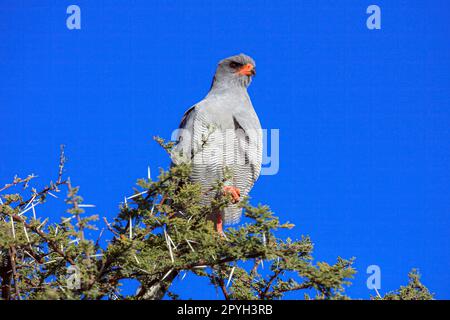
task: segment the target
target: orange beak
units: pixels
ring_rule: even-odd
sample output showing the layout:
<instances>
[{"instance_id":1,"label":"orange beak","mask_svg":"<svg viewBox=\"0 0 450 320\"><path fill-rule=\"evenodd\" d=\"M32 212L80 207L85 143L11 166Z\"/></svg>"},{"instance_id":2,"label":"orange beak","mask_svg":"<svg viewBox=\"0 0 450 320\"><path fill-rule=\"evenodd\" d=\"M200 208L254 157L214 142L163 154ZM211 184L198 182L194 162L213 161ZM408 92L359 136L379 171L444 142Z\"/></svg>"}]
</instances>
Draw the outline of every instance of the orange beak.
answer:
<instances>
[{"instance_id":1,"label":"orange beak","mask_svg":"<svg viewBox=\"0 0 450 320\"><path fill-rule=\"evenodd\" d=\"M237 72L238 74L248 76L252 76L256 75L256 71L253 65L249 63L240 68Z\"/></svg>"}]
</instances>

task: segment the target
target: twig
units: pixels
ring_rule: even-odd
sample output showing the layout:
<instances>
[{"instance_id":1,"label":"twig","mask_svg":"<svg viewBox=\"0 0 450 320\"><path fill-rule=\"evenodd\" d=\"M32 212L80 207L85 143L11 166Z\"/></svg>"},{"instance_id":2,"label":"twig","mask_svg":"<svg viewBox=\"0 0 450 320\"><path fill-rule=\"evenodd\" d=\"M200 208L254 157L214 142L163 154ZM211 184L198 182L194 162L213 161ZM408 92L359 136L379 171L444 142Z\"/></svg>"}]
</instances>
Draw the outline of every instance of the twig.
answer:
<instances>
[{"instance_id":1,"label":"twig","mask_svg":"<svg viewBox=\"0 0 450 320\"><path fill-rule=\"evenodd\" d=\"M275 292L269 292L263 297L267 298L270 298L276 294L287 292L300 290L307 289L311 288L311 284L309 282L305 282L307 283L300 284L296 286L283 289L279 289Z\"/></svg>"},{"instance_id":2,"label":"twig","mask_svg":"<svg viewBox=\"0 0 450 320\"><path fill-rule=\"evenodd\" d=\"M115 236L120 237L119 233L118 233L112 228L110 223L107 221L106 217L103 217L103 219L107 226L108 230L114 234Z\"/></svg>"},{"instance_id":3,"label":"twig","mask_svg":"<svg viewBox=\"0 0 450 320\"><path fill-rule=\"evenodd\" d=\"M69 195L68 199L69 198L74 208L75 217L76 217L81 240L84 241L85 238L84 233L84 225L80 216L81 209L79 207L79 201L76 195L75 191L72 187L70 179L67 180L67 184Z\"/></svg>"},{"instance_id":4,"label":"twig","mask_svg":"<svg viewBox=\"0 0 450 320\"><path fill-rule=\"evenodd\" d=\"M284 269L279 269L274 272L274 273L270 278L264 290L261 295L261 299L264 299L267 295L273 282L283 270Z\"/></svg>"},{"instance_id":5,"label":"twig","mask_svg":"<svg viewBox=\"0 0 450 320\"><path fill-rule=\"evenodd\" d=\"M56 242L55 242L51 239L47 237L47 235L36 227L29 224L23 219L20 217L16 215L12 215L11 217L17 222L23 223L25 227L33 231L39 235L43 240L47 242L50 247L63 258L72 265L76 265L75 264L74 260L70 257L66 255L61 251Z\"/></svg>"},{"instance_id":6,"label":"twig","mask_svg":"<svg viewBox=\"0 0 450 320\"><path fill-rule=\"evenodd\" d=\"M258 266L261 261L261 259L260 258L256 258L254 262L254 264L252 269L250 273L251 276L254 276L256 274Z\"/></svg>"},{"instance_id":7,"label":"twig","mask_svg":"<svg viewBox=\"0 0 450 320\"><path fill-rule=\"evenodd\" d=\"M103 228L102 228L97 239L95 244L95 248L99 248L99 243L105 229Z\"/></svg>"},{"instance_id":8,"label":"twig","mask_svg":"<svg viewBox=\"0 0 450 320\"><path fill-rule=\"evenodd\" d=\"M16 176L14 178L12 183L6 184L0 190L0 192L2 192L10 188L22 183L24 184L24 188L26 188L31 180L37 177L33 173L26 178L23 179Z\"/></svg>"},{"instance_id":9,"label":"twig","mask_svg":"<svg viewBox=\"0 0 450 320\"><path fill-rule=\"evenodd\" d=\"M60 157L58 175L57 184L61 184L62 181L63 171L66 160L64 151L65 147L64 145L60 145Z\"/></svg>"},{"instance_id":10,"label":"twig","mask_svg":"<svg viewBox=\"0 0 450 320\"><path fill-rule=\"evenodd\" d=\"M220 287L226 301L230 299L227 289L227 285L226 287L225 284L221 274L222 273L222 269L220 265L219 267L219 271L217 273L216 279L219 284L219 288Z\"/></svg>"}]
</instances>

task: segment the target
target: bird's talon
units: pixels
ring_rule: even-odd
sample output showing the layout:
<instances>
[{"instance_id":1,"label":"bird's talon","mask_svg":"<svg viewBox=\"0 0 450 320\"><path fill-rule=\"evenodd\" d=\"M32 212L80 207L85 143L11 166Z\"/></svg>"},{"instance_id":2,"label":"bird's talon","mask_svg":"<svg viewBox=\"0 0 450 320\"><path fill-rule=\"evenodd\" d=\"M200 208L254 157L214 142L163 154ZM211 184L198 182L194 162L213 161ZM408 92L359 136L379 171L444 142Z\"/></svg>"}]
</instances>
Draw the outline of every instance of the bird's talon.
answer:
<instances>
[{"instance_id":1,"label":"bird's talon","mask_svg":"<svg viewBox=\"0 0 450 320\"><path fill-rule=\"evenodd\" d=\"M225 186L223 189L224 193L226 194L230 194L232 197L232 202L235 203L239 202L240 200L240 191L238 188L231 186Z\"/></svg>"}]
</instances>

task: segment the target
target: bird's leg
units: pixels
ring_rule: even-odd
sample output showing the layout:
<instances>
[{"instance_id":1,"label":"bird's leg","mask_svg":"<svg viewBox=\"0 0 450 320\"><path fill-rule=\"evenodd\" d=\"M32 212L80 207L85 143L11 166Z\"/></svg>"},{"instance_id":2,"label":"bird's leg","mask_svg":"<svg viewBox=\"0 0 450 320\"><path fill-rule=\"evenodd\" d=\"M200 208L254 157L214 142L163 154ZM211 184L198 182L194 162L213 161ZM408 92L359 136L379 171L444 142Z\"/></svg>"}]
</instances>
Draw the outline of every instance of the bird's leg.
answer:
<instances>
[{"instance_id":1,"label":"bird's leg","mask_svg":"<svg viewBox=\"0 0 450 320\"><path fill-rule=\"evenodd\" d=\"M239 202L240 198L240 191L238 188L231 186L224 186L223 188L224 194L230 194L232 197L232 202L235 203Z\"/></svg>"},{"instance_id":2,"label":"bird's leg","mask_svg":"<svg viewBox=\"0 0 450 320\"><path fill-rule=\"evenodd\" d=\"M216 215L216 231L222 236L224 234L223 229L223 221L222 216L220 212L217 212Z\"/></svg>"},{"instance_id":3,"label":"bird's leg","mask_svg":"<svg viewBox=\"0 0 450 320\"><path fill-rule=\"evenodd\" d=\"M165 201L167 197L167 195L164 195L161 200L159 204L157 205L161 205L164 204Z\"/></svg>"},{"instance_id":4,"label":"bird's leg","mask_svg":"<svg viewBox=\"0 0 450 320\"><path fill-rule=\"evenodd\" d=\"M231 186L224 186L223 189L224 194L230 194L232 198L232 202L235 203L239 202L240 198L240 191L238 188ZM222 215L220 212L216 212L215 215L215 222L216 230L222 238L223 237L227 238L226 237L223 230L223 220Z\"/></svg>"}]
</instances>

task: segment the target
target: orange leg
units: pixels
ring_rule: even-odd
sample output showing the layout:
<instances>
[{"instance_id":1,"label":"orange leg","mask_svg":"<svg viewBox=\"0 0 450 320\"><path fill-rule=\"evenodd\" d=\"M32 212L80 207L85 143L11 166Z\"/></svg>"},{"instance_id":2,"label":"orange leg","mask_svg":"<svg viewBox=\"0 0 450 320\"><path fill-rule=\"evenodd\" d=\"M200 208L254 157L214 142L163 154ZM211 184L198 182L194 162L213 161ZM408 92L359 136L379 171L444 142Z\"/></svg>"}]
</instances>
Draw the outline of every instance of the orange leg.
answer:
<instances>
[{"instance_id":1,"label":"orange leg","mask_svg":"<svg viewBox=\"0 0 450 320\"><path fill-rule=\"evenodd\" d=\"M216 228L217 232L221 235L223 234L223 221L222 216L220 212L219 211L216 215Z\"/></svg>"}]
</instances>

